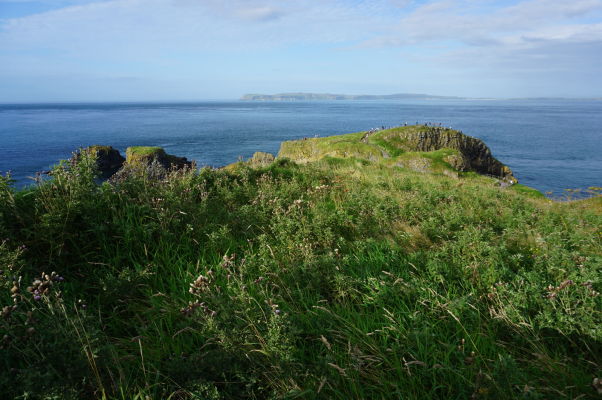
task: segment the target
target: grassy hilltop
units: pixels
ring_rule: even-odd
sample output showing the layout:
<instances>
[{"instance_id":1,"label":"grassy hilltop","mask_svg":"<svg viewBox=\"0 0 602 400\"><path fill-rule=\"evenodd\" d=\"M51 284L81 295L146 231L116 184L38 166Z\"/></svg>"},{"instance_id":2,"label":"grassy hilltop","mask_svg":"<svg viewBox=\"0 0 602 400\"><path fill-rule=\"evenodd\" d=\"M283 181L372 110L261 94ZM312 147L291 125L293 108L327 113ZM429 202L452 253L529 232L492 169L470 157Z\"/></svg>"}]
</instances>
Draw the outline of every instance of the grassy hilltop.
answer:
<instances>
[{"instance_id":1,"label":"grassy hilltop","mask_svg":"<svg viewBox=\"0 0 602 400\"><path fill-rule=\"evenodd\" d=\"M597 399L602 388L602 326L602 196L571 202L554 202L521 185L504 184L510 175L484 176L471 171L459 149L415 150L394 130L284 143L276 161L264 154L225 169L182 169L156 175L137 169L111 183L95 184L97 164L91 152L81 154L77 163L58 165L50 180L17 192L6 177L0 180L0 398L39 399L78 398L151 399Z\"/></svg>"},{"instance_id":2,"label":"grassy hilltop","mask_svg":"<svg viewBox=\"0 0 602 400\"><path fill-rule=\"evenodd\" d=\"M449 128L419 125L415 125L341 135L323 138L310 138L282 143L279 156L291 159L299 163L313 162L325 158L352 158L391 167L407 168L420 172L442 173L452 176L458 176L458 172L476 172L496 177L508 182L517 182L511 170L492 156L490 151L482 141Z\"/></svg>"}]
</instances>

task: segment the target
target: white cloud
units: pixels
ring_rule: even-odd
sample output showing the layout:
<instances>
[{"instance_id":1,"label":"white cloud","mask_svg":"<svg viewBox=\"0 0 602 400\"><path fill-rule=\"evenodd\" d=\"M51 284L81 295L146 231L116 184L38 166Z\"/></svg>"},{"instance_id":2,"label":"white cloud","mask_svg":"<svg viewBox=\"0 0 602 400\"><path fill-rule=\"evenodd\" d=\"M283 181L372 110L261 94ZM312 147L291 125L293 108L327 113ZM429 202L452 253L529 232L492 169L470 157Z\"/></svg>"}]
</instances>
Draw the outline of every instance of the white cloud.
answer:
<instances>
[{"instance_id":1,"label":"white cloud","mask_svg":"<svg viewBox=\"0 0 602 400\"><path fill-rule=\"evenodd\" d=\"M188 0L112 0L103 2L71 7L7 21L0 31L0 43L7 48L23 48L27 46L37 46L68 51L96 52L113 48L127 47L129 52L170 48L198 49L247 49L272 47L290 43L334 43L361 39L376 22L373 17L366 17L365 6L352 7L335 0L323 0L318 7L312 0L266 0L253 2L234 0L227 3L215 0L196 1Z\"/></svg>"},{"instance_id":2,"label":"white cloud","mask_svg":"<svg viewBox=\"0 0 602 400\"><path fill-rule=\"evenodd\" d=\"M277 19L283 16L284 12L275 7L267 6L257 7L244 8L237 10L237 15L244 19L256 21L267 21Z\"/></svg>"},{"instance_id":3,"label":"white cloud","mask_svg":"<svg viewBox=\"0 0 602 400\"><path fill-rule=\"evenodd\" d=\"M571 29L575 17L582 17L602 10L602 0L573 0L569 2L561 0L534 0L524 1L512 6L483 9L470 0L443 0L429 3L418 8L400 20L397 26L387 35L371 39L365 45L410 45L433 41L458 41L468 45L493 45L511 41L518 37L536 37L556 29ZM587 25L582 24L580 29L585 33ZM595 23L589 27L595 27Z\"/></svg>"},{"instance_id":4,"label":"white cloud","mask_svg":"<svg viewBox=\"0 0 602 400\"><path fill-rule=\"evenodd\" d=\"M71 0L59 0L70 6L42 13L0 22L0 76L86 76L112 78L126 76L150 79L201 79L197 76L203 73L226 80L238 78L290 81L301 75L322 82L335 81L344 75L350 80L377 82L386 87L397 76L425 76L429 70L440 76L457 76L471 72L489 73L495 69L522 74L531 71L572 71L577 74L597 68L602 48L602 0L513 0L511 5L502 5L499 0L434 0L426 2L402 0L104 0L85 4ZM270 71L277 64L279 77L272 76ZM602 88L602 82L597 78L593 85ZM255 75L249 71L254 61Z\"/></svg>"}]
</instances>

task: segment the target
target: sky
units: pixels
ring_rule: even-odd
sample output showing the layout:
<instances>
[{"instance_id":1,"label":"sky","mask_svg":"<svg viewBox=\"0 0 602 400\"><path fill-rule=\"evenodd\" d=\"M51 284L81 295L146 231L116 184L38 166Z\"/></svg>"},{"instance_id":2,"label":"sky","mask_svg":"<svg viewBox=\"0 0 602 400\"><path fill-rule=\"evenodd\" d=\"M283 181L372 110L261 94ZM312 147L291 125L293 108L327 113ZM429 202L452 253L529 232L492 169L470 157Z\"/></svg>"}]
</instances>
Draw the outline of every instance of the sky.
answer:
<instances>
[{"instance_id":1,"label":"sky","mask_svg":"<svg viewBox=\"0 0 602 400\"><path fill-rule=\"evenodd\" d=\"M0 0L0 102L123 101L188 101L212 99L236 99L246 93L304 92L358 94L425 93L436 95L494 98L525 97L602 97L602 0L206 0Z\"/></svg>"}]
</instances>

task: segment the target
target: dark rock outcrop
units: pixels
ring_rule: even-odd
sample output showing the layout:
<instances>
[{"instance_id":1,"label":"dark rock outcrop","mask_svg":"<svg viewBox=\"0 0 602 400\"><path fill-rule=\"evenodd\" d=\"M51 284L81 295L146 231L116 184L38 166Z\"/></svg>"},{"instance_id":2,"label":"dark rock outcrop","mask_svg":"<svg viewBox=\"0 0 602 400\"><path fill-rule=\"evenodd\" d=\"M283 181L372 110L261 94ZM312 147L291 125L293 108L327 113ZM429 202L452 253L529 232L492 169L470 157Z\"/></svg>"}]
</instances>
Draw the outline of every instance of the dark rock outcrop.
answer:
<instances>
[{"instance_id":1,"label":"dark rock outcrop","mask_svg":"<svg viewBox=\"0 0 602 400\"><path fill-rule=\"evenodd\" d=\"M110 146L93 145L83 149L78 152L72 157L71 162L78 162L81 158L82 154L89 154L95 158L98 170L102 178L108 178L116 172L123 166L125 159L120 153L119 151Z\"/></svg>"},{"instance_id":2,"label":"dark rock outcrop","mask_svg":"<svg viewBox=\"0 0 602 400\"><path fill-rule=\"evenodd\" d=\"M481 174L494 176L506 180L516 180L512 173L511 169L493 157L490 150L482 140L468 136L458 131L450 129L437 127L425 127L418 130L402 130L392 129L381 134L381 139L395 143L401 149L405 151L412 151L429 152L447 148L457 150L460 155L451 157L445 160L454 168L460 171L474 171Z\"/></svg>"},{"instance_id":3,"label":"dark rock outcrop","mask_svg":"<svg viewBox=\"0 0 602 400\"><path fill-rule=\"evenodd\" d=\"M149 177L154 178L159 178L164 177L167 171L194 167L194 162L188 160L184 157L179 157L168 154L160 147L136 146L127 148L126 153L126 159L121 155L119 151L110 146L95 145L82 149L73 155L70 162L75 163L79 162L84 154L90 155L95 158L100 177L103 181L107 179L112 182L117 182L126 179L131 175L145 174Z\"/></svg>"},{"instance_id":4,"label":"dark rock outcrop","mask_svg":"<svg viewBox=\"0 0 602 400\"><path fill-rule=\"evenodd\" d=\"M324 158L350 158L377 163L390 167L406 168L420 172L442 173L446 171L454 173L472 171L485 175L489 175L509 184L518 182L509 168L493 157L488 147L479 139L471 137L453 129L435 126L416 125L382 129L373 129L369 131L319 138L307 138L300 140L283 142L277 158L287 158L299 163L315 162Z\"/></svg>"},{"instance_id":5,"label":"dark rock outcrop","mask_svg":"<svg viewBox=\"0 0 602 400\"><path fill-rule=\"evenodd\" d=\"M118 183L123 182L134 176L144 176L149 179L154 180L159 180L164 178L170 170L180 170L195 167L194 162L188 160L184 157L179 157L167 154L162 147L135 146L126 148L126 160L122 168L110 177L109 181L113 183Z\"/></svg>"},{"instance_id":6,"label":"dark rock outcrop","mask_svg":"<svg viewBox=\"0 0 602 400\"><path fill-rule=\"evenodd\" d=\"M153 163L157 163L165 169L180 169L193 166L193 163L186 158L167 154L163 148L159 147L137 146L126 148L126 164L132 166L147 166Z\"/></svg>"}]
</instances>

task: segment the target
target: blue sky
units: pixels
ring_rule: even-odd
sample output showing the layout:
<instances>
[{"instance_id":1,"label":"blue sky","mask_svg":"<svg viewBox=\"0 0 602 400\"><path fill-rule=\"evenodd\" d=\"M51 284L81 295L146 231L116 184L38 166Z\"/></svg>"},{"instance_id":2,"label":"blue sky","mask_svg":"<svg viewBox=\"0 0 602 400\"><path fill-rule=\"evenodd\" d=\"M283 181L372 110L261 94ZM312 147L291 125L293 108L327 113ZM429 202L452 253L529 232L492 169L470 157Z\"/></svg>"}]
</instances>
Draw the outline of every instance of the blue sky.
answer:
<instances>
[{"instance_id":1,"label":"blue sky","mask_svg":"<svg viewBox=\"0 0 602 400\"><path fill-rule=\"evenodd\" d=\"M392 0L0 0L0 102L57 101L102 101L235 99L246 93L272 93L294 91L358 94L421 93L475 97L537 97L541 96L602 97L602 0L436 0L428 1Z\"/></svg>"}]
</instances>

